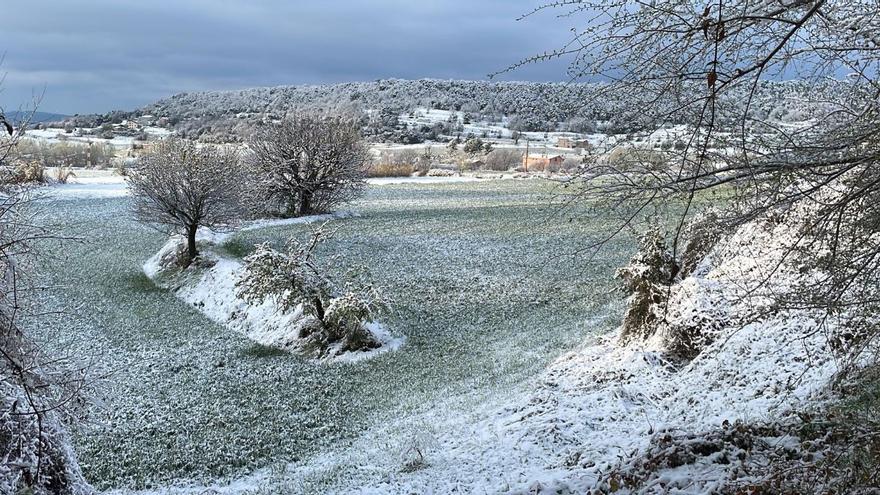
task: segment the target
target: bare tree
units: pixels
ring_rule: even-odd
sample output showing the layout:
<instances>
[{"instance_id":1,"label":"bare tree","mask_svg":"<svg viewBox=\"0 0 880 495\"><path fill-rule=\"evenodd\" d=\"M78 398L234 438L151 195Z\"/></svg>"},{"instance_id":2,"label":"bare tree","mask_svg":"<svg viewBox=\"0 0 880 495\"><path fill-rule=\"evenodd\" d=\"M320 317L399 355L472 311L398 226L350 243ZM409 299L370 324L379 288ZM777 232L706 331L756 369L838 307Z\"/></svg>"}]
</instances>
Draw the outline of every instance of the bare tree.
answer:
<instances>
[{"instance_id":1,"label":"bare tree","mask_svg":"<svg viewBox=\"0 0 880 495\"><path fill-rule=\"evenodd\" d=\"M488 154L485 160L486 166L487 169L497 171L506 171L522 165L523 161L523 153L520 149L500 148L492 151Z\"/></svg>"},{"instance_id":2,"label":"bare tree","mask_svg":"<svg viewBox=\"0 0 880 495\"><path fill-rule=\"evenodd\" d=\"M604 76L613 83L598 87L593 97L618 101L623 120L633 122L649 133L667 124L687 125L680 149L664 151L668 162L675 166L660 170L635 159L624 168L599 159L582 177L591 181L585 191L612 194L618 199L645 204L679 194L687 196L720 186L747 185L741 192L758 192L749 197L764 209L804 197L851 176L848 172L872 163L877 156L878 96L877 65L880 61L880 23L875 15L879 4L875 1L848 2L819 0L752 2L741 0L698 3L668 0L652 2L571 0L549 3L536 10L564 9L563 16L584 16L583 26L566 47L512 66L559 57L574 57L569 73L572 78ZM766 78L803 76L802 105L809 113L799 126L786 126L756 110ZM813 185L801 191L772 194L750 187L757 183L789 184L803 179ZM828 78L846 73L846 81ZM611 183L598 185L598 176Z\"/></svg>"},{"instance_id":3,"label":"bare tree","mask_svg":"<svg viewBox=\"0 0 880 495\"><path fill-rule=\"evenodd\" d=\"M279 123L266 126L250 141L254 169L261 176L257 179L262 198L267 198L270 206L285 216L296 216L326 211L354 198L362 191L370 157L369 150L361 139L359 122L356 118L342 115L323 115L316 113L301 113L288 117Z\"/></svg>"},{"instance_id":4,"label":"bare tree","mask_svg":"<svg viewBox=\"0 0 880 495\"><path fill-rule=\"evenodd\" d=\"M217 229L227 227L240 218L241 173L238 154L235 150L210 146L199 147L193 142L175 138L170 138L157 143L140 159L138 168L129 175L128 180L134 199L135 216L141 221L157 226L162 230L183 235L186 239L186 264L192 262L198 255L196 240L197 230L201 227Z\"/></svg>"}]
</instances>

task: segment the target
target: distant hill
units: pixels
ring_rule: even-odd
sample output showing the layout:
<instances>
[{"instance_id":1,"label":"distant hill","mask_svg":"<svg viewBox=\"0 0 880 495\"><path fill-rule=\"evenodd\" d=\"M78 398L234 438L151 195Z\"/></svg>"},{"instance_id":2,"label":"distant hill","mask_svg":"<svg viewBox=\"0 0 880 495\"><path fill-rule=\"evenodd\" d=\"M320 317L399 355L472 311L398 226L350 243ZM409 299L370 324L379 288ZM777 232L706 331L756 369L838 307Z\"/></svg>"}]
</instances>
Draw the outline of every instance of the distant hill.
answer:
<instances>
[{"instance_id":1,"label":"distant hill","mask_svg":"<svg viewBox=\"0 0 880 495\"><path fill-rule=\"evenodd\" d=\"M634 107L630 101L618 101L612 98L595 98L594 93L603 85L551 83L439 80L388 80L324 85L285 86L227 91L211 91L177 94L133 111L73 117L67 121L77 127L97 127L106 123L119 123L127 119L170 128L181 136L203 141L230 142L240 141L252 133L253 128L282 117L289 112L305 108L354 112L363 116L365 136L370 140L411 144L458 134L461 125L470 122L502 122L510 130L539 132L558 131L588 132L600 123L606 133L626 133L641 129L643 118L650 122L650 115L626 113L625 109ZM804 99L808 88L817 89L798 81L784 82L761 82L751 100L753 112L775 117L791 116L794 121L805 118L810 110ZM433 125L406 126L401 119L418 108L459 112L461 121L438 122ZM626 98L636 100L649 97L633 90ZM730 95L736 100L748 101L745 95ZM703 91L702 86L694 85L693 92Z\"/></svg>"},{"instance_id":2,"label":"distant hill","mask_svg":"<svg viewBox=\"0 0 880 495\"><path fill-rule=\"evenodd\" d=\"M27 118L30 124L36 124L48 122L59 122L67 119L71 116L57 113L43 112L11 111L5 113L6 118L11 121L15 125L17 125Z\"/></svg>"}]
</instances>

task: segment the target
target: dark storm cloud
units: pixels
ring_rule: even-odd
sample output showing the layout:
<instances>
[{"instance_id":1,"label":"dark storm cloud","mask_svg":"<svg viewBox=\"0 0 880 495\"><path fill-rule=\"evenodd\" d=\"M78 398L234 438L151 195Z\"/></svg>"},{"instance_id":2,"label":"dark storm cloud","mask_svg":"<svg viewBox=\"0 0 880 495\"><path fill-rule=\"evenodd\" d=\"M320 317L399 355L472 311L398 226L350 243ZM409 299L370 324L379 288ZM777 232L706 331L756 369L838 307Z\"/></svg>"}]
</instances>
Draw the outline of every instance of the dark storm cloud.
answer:
<instances>
[{"instance_id":1,"label":"dark storm cloud","mask_svg":"<svg viewBox=\"0 0 880 495\"><path fill-rule=\"evenodd\" d=\"M344 82L392 77L479 79L523 57L558 47L568 38L572 21L559 20L550 15L538 15L517 23L516 17L534 7L538 0L335 0L328 1L228 0L6 0L2 13L3 37L0 48L7 55L1 70L6 73L0 104L9 109L46 90L40 109L67 113L103 111L115 108L132 108L177 92L291 84ZM522 80L564 80L564 65L558 62L527 67L504 78Z\"/></svg>"}]
</instances>

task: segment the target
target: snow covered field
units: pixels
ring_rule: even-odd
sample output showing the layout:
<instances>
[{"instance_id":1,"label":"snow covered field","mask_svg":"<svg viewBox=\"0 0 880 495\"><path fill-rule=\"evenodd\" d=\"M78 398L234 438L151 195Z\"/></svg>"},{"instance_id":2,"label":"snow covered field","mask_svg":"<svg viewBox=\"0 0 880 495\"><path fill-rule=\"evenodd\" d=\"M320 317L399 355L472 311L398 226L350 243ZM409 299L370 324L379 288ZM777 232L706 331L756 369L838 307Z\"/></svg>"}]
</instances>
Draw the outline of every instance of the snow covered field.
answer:
<instances>
[{"instance_id":1,"label":"snow covered field","mask_svg":"<svg viewBox=\"0 0 880 495\"><path fill-rule=\"evenodd\" d=\"M574 259L563 256L612 228L601 215L592 212L575 222L548 222L548 198L554 187L543 182L506 180L457 183L412 183L371 186L365 198L350 206L360 216L338 220L339 234L323 248L342 253L350 260L368 264L380 284L389 288L396 312L385 324L408 339L402 348L362 362L326 365L266 348L214 322L167 291L156 288L140 268L166 241L161 235L132 221L128 197L70 196L49 206L49 214L70 233L86 237L89 242L60 245L39 281L50 287L43 298L47 311L76 308L68 317L49 316L31 321L30 326L58 352L91 360L96 376L106 376L96 387L90 422L76 433L76 444L85 475L100 489L146 489L181 483L211 484L220 479L240 480L260 469L276 472L281 467L317 462L379 434L383 440L372 447L394 464L412 435L411 423L427 413L466 418L494 397L524 394L523 383L565 351L613 327L619 307L607 305L620 297L611 292L611 271L623 262L630 245L622 238L596 259ZM283 242L289 234L305 231L305 225L278 225L240 232L220 246L229 256L241 258L259 241ZM311 485L356 479L335 468Z\"/></svg>"},{"instance_id":2,"label":"snow covered field","mask_svg":"<svg viewBox=\"0 0 880 495\"><path fill-rule=\"evenodd\" d=\"M41 193L58 200L71 200L91 198L106 198L126 196L128 192L124 177L117 174L112 171L99 170L76 169L76 175L70 178L67 184L54 184L50 187L41 190ZM464 176L442 177L404 177L368 178L367 183L371 185L416 184L451 184L483 181L490 179L469 175ZM54 172L50 169L49 175L53 176Z\"/></svg>"},{"instance_id":3,"label":"snow covered field","mask_svg":"<svg viewBox=\"0 0 880 495\"><path fill-rule=\"evenodd\" d=\"M127 195L48 195L50 215L89 242L61 245L41 280L48 288L45 309L79 308L72 316L34 318L29 324L54 352L88 358L103 381L96 384L90 422L75 433L80 462L89 481L116 494L287 493L582 493L607 483L611 472L634 474L646 451L681 435L694 435L707 452L682 465L658 466L642 481L645 492L707 493L735 476L741 482L760 481L760 467L732 447L704 440L711 432L783 418L822 399L836 367L818 316L800 309L749 321L768 301L754 285L767 279L766 266L777 266L769 290L780 291L804 274L797 266L776 265L791 229L786 224L750 225L716 249L671 292L670 321L697 321L714 339L695 360L685 364L665 361L662 332L648 341L621 347L609 332L620 323L623 296L613 290L612 271L625 262L632 247L629 239L618 237L594 258L567 256L616 226L600 209L582 210L571 222L554 220L553 185L543 181L495 181L374 183L348 214L331 219L340 232L322 249L343 255L343 263L366 263L394 301L395 313L382 323L396 336L406 336L406 345L364 360L320 363L277 350L244 330L221 326L223 275L261 241L281 246L291 234L303 234L309 225L303 220L254 223L231 234L210 236L221 262L204 275L205 284L158 289L140 268L166 239L131 221ZM759 438L763 449L797 449L798 440L783 434Z\"/></svg>"},{"instance_id":4,"label":"snow covered field","mask_svg":"<svg viewBox=\"0 0 880 495\"><path fill-rule=\"evenodd\" d=\"M239 478L205 485L184 484L145 493L286 493L295 486L296 492L380 494L440 493L581 494L601 487L617 492L606 483L613 472L624 472L623 476L640 476L633 468L647 449L666 449L670 456L688 444L674 444L676 436L691 435L697 456L679 465L655 465L637 490L630 491L615 481L624 493L716 493L733 480L741 486L760 482L766 474L762 462L751 458L773 450L789 456L800 448L800 439L787 434L766 432L756 440L755 452L747 452L711 436L713 432L733 432L742 425L767 425L822 402L837 367L824 333L818 331L823 315L806 310L790 310L745 323L767 300L761 292L782 290L803 273L796 267L783 264L775 269L775 280L757 292L754 283L766 279L766 269L781 258L790 227L784 224L771 228L748 226L724 243L675 289L670 319L703 318L703 324L717 328L716 339L694 360L685 364L666 361L660 335L648 341L624 346L608 335L594 337L553 361L534 379L507 390L497 389L442 398L410 414L373 426L350 444L331 446L320 455L300 461L280 463ZM584 324L601 329L618 317L619 304L612 301ZM705 318L717 317L716 326Z\"/></svg>"},{"instance_id":5,"label":"snow covered field","mask_svg":"<svg viewBox=\"0 0 880 495\"><path fill-rule=\"evenodd\" d=\"M39 142L43 142L51 144L62 142L73 142L83 144L108 144L118 149L127 149L136 143L135 138L126 136L116 136L111 139L107 139L103 138L98 135L76 135L72 133L66 133L64 129L58 128L48 128L44 129L33 129L26 132L25 137ZM153 127L147 127L143 130L150 138L159 138L166 137L172 133L168 130L163 128ZM82 129L87 131L99 133L101 130L93 129Z\"/></svg>"}]
</instances>

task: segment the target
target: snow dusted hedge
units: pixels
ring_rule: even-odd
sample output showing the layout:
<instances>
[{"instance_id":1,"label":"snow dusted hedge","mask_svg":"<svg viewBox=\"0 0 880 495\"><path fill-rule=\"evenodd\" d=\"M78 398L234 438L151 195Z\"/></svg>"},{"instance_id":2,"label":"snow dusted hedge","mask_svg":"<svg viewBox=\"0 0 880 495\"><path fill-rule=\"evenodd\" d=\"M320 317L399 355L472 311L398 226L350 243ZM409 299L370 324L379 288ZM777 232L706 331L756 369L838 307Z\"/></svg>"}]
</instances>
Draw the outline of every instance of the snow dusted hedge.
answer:
<instances>
[{"instance_id":1,"label":"snow dusted hedge","mask_svg":"<svg viewBox=\"0 0 880 495\"><path fill-rule=\"evenodd\" d=\"M313 232L309 242L301 243L294 238L288 239L288 252L280 252L270 247L268 243L259 244L253 253L244 259L243 271L236 285L238 296L250 304L261 304L268 300L275 301L285 313L297 309L306 314L299 325L297 346L306 353L321 357L332 356L347 352L359 352L377 349L381 344L366 325L389 310L389 305L381 290L370 284L357 286L350 280L341 286L334 278L340 275L331 273L335 257L320 263L316 261L315 250L324 241L333 235L322 226Z\"/></svg>"}]
</instances>

